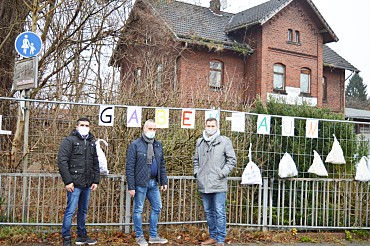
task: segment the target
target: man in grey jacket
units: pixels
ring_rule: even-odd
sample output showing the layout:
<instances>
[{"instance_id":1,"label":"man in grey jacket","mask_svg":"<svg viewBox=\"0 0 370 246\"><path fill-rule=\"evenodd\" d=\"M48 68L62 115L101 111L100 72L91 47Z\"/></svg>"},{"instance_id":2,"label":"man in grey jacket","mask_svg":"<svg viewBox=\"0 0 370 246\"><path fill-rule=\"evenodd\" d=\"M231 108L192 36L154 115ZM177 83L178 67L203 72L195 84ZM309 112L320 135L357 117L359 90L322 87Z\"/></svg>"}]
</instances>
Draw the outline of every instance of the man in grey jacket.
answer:
<instances>
[{"instance_id":1,"label":"man in grey jacket","mask_svg":"<svg viewBox=\"0 0 370 246\"><path fill-rule=\"evenodd\" d=\"M201 245L211 245L215 244L219 246L224 245L226 234L226 203L227 181L227 177L236 165L236 156L230 139L221 135L218 126L217 118L207 118L205 125L205 129L203 132L203 137L199 138L197 142L193 161L194 169L194 176L197 180L198 186L198 190L201 195L204 208L209 229L210 238L207 240L201 243Z\"/></svg>"}]
</instances>

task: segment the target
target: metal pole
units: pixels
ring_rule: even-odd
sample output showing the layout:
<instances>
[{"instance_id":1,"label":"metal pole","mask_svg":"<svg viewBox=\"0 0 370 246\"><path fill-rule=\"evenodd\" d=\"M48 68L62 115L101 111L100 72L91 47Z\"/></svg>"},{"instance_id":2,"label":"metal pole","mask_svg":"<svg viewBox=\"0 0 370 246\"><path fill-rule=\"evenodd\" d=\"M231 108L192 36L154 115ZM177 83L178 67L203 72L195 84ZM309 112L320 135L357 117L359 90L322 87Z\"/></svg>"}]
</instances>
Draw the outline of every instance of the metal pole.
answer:
<instances>
[{"instance_id":1,"label":"metal pole","mask_svg":"<svg viewBox=\"0 0 370 246\"><path fill-rule=\"evenodd\" d=\"M262 225L263 225L262 229L263 231L267 231L267 219L268 201L268 178L263 178L263 214Z\"/></svg>"},{"instance_id":2,"label":"metal pole","mask_svg":"<svg viewBox=\"0 0 370 246\"><path fill-rule=\"evenodd\" d=\"M29 145L28 147L29 129L29 120L30 116L29 107L30 103L29 101L25 101L24 108L23 107L24 113L24 135L23 154L23 172L27 172L26 171L28 167L28 151ZM24 98L27 99L29 99L30 95L30 90L26 88Z\"/></svg>"}]
</instances>

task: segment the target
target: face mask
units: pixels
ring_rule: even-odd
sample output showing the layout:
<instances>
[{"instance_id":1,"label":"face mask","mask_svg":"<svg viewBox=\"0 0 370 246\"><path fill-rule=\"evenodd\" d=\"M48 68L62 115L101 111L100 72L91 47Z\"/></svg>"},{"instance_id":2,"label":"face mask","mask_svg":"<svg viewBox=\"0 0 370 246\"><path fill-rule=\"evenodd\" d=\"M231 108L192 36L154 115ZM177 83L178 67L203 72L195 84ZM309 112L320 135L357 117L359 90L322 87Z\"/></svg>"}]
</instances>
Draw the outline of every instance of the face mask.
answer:
<instances>
[{"instance_id":1,"label":"face mask","mask_svg":"<svg viewBox=\"0 0 370 246\"><path fill-rule=\"evenodd\" d=\"M153 139L155 136L155 131L147 131L145 134L146 137L150 139Z\"/></svg>"},{"instance_id":2,"label":"face mask","mask_svg":"<svg viewBox=\"0 0 370 246\"><path fill-rule=\"evenodd\" d=\"M206 132L208 136L210 136L214 135L217 131L217 129L211 128L205 128L205 132Z\"/></svg>"},{"instance_id":3,"label":"face mask","mask_svg":"<svg viewBox=\"0 0 370 246\"><path fill-rule=\"evenodd\" d=\"M78 127L77 131L79 132L81 136L85 136L88 135L89 131L89 127L80 127L82 126Z\"/></svg>"}]
</instances>

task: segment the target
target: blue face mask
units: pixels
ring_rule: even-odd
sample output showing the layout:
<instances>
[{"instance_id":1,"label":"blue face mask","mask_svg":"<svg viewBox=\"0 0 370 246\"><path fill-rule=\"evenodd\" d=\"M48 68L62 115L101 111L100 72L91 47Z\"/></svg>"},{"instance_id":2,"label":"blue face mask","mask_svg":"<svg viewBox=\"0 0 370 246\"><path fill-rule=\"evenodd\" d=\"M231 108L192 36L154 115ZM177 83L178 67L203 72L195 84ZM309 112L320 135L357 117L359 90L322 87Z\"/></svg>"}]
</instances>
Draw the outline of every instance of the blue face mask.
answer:
<instances>
[{"instance_id":1,"label":"blue face mask","mask_svg":"<svg viewBox=\"0 0 370 246\"><path fill-rule=\"evenodd\" d=\"M153 139L155 136L155 131L147 131L145 134L146 137L150 139Z\"/></svg>"}]
</instances>

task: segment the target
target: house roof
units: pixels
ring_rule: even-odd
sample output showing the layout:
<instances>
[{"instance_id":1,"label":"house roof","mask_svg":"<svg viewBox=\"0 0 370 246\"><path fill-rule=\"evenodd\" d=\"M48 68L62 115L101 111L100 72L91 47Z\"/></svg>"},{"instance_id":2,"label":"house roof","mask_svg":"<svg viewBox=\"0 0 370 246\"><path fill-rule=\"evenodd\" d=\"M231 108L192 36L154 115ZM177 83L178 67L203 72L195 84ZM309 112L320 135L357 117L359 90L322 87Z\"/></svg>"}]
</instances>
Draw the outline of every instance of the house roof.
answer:
<instances>
[{"instance_id":1,"label":"house roof","mask_svg":"<svg viewBox=\"0 0 370 246\"><path fill-rule=\"evenodd\" d=\"M352 65L346 60L339 55L334 51L326 45L324 45L323 48L323 58L324 66L338 68L355 72L361 72L357 68Z\"/></svg>"},{"instance_id":2,"label":"house roof","mask_svg":"<svg viewBox=\"0 0 370 246\"><path fill-rule=\"evenodd\" d=\"M219 14L214 13L208 8L183 2L162 0L146 0L144 1L153 7L153 9L163 20L171 30L177 39L188 41L195 43L199 42L208 43L223 44L224 47L232 50L237 47L244 48L249 52L253 50L248 45L236 42L226 34L225 29L229 21L234 14L221 11Z\"/></svg>"},{"instance_id":3,"label":"house roof","mask_svg":"<svg viewBox=\"0 0 370 246\"><path fill-rule=\"evenodd\" d=\"M197 43L203 45L221 44L224 48L237 51L246 54L253 52L249 45L240 43L227 34L239 28L246 27L257 24L263 24L294 0L272 0L235 14L224 12L217 14L211 11L209 8L183 2L163 0L141 0L145 5L146 3L171 31L178 40L191 43ZM324 66L326 66L358 72L360 71L347 61L327 46L324 44L323 53ZM316 14L320 22L323 26L322 30L326 30L326 35L330 35L332 41L338 41L337 37L328 25L311 0L301 0L307 3Z\"/></svg>"},{"instance_id":4,"label":"house roof","mask_svg":"<svg viewBox=\"0 0 370 246\"><path fill-rule=\"evenodd\" d=\"M370 120L370 111L368 110L363 110L351 108L345 108L345 117L353 119L365 119Z\"/></svg>"},{"instance_id":5,"label":"house roof","mask_svg":"<svg viewBox=\"0 0 370 246\"><path fill-rule=\"evenodd\" d=\"M241 28L248 28L248 26L252 26L258 24L263 24L269 20L285 7L290 4L293 0L271 0L261 4L238 13L233 16L230 21L226 27L225 31L228 33ZM318 18L319 22L322 27L321 32L324 38L324 42L329 42L338 41L337 37L316 7L311 0L305 0L311 8Z\"/></svg>"}]
</instances>

